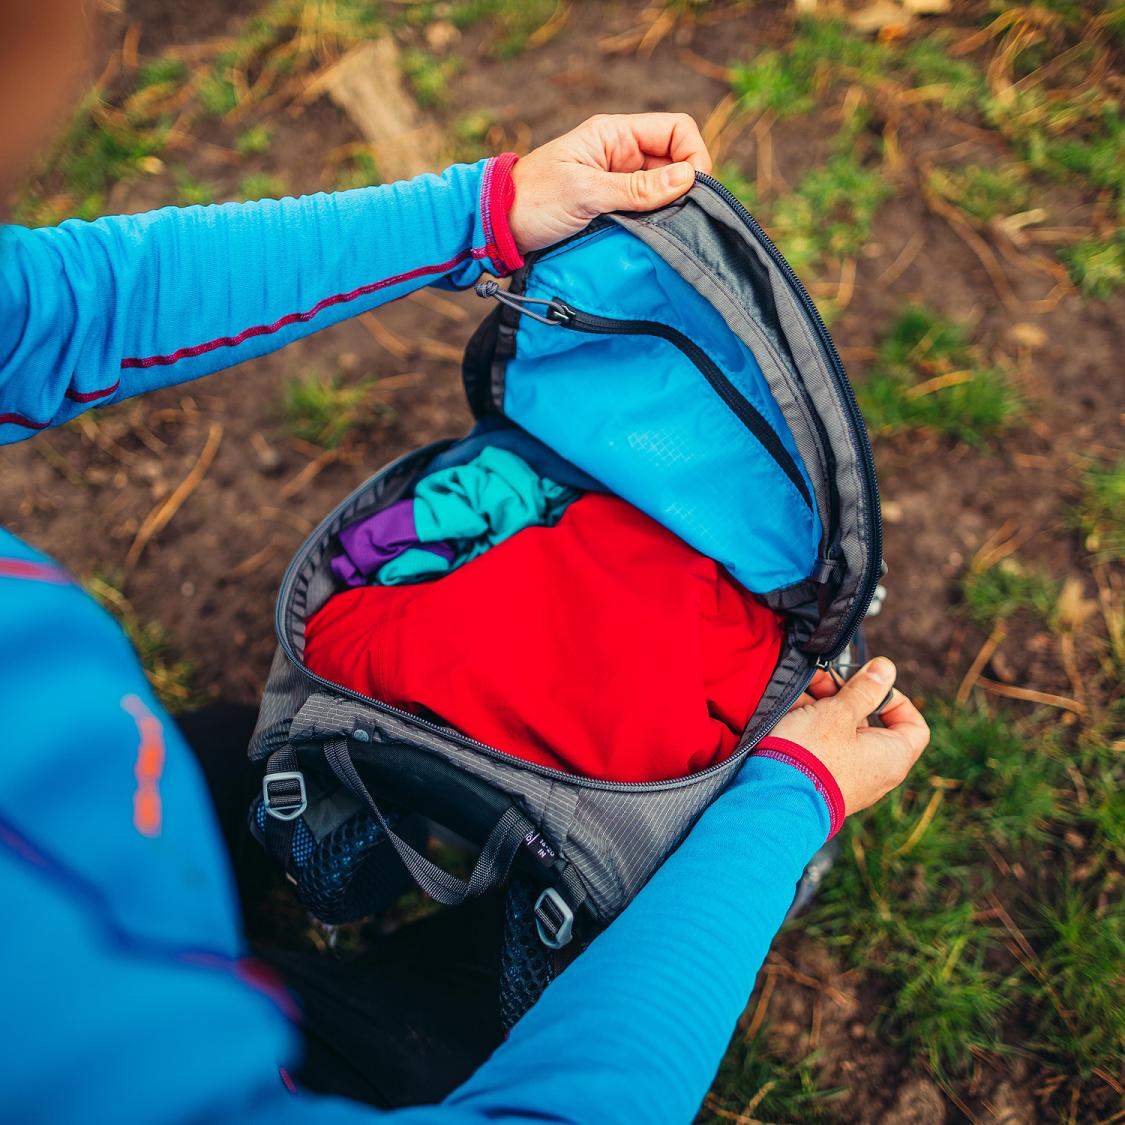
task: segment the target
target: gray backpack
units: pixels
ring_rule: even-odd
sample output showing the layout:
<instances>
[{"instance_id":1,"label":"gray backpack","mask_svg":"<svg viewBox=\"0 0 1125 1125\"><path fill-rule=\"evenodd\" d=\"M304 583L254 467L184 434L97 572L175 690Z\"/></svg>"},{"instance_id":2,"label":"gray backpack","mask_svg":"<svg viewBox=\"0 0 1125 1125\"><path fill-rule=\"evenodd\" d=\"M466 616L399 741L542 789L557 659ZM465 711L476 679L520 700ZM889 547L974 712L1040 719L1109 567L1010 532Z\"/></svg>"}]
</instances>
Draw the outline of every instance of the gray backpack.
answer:
<instances>
[{"instance_id":1,"label":"gray backpack","mask_svg":"<svg viewBox=\"0 0 1125 1125\"><path fill-rule=\"evenodd\" d=\"M331 511L296 553L282 581L276 609L277 648L249 754L265 766L262 791L250 814L251 831L284 866L305 906L328 923L375 913L414 883L442 904L455 904L500 885L511 886L504 969L527 985L505 998L505 1020L517 1019L555 969L552 952L590 935L621 912L805 688L814 670L840 660L868 609L882 571L882 531L873 461L864 425L837 351L805 288L755 220L719 182L701 174L689 195L656 213L605 215L576 237L530 256L506 288L482 280L476 292L496 303L466 349L463 372L469 402L477 417L504 416L710 557L786 618L786 632L778 665L733 757L697 774L670 781L628 784L574 776L517 759L453 730L325 681L303 665L305 622L337 589L329 564L341 528L409 494L431 460L455 442L436 442L388 464ZM469 871L459 876L438 866L424 851L434 823L480 850Z\"/></svg>"}]
</instances>

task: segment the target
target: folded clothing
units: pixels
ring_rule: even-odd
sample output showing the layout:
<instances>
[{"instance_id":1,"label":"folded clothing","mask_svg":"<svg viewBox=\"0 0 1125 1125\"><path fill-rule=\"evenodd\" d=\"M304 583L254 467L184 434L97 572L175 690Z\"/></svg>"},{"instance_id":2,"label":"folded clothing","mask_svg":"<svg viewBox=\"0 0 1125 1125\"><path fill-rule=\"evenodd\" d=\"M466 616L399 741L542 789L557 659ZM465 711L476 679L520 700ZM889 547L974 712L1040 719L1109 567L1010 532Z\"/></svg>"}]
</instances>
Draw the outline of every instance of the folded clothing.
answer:
<instances>
[{"instance_id":1,"label":"folded clothing","mask_svg":"<svg viewBox=\"0 0 1125 1125\"><path fill-rule=\"evenodd\" d=\"M434 457L427 468L429 473L472 461L486 448L501 448L518 456L538 475L565 486L583 491L606 492L605 486L534 436L500 415L487 415L477 421L470 433Z\"/></svg>"},{"instance_id":2,"label":"folded clothing","mask_svg":"<svg viewBox=\"0 0 1125 1125\"><path fill-rule=\"evenodd\" d=\"M415 582L444 575L526 527L553 525L580 492L540 476L518 455L501 447L486 446L467 463L453 465L427 475L416 485L414 496L391 505L343 529L338 536L343 553L330 562L334 573L345 585L358 586L372 581L385 585Z\"/></svg>"},{"instance_id":3,"label":"folded clothing","mask_svg":"<svg viewBox=\"0 0 1125 1125\"><path fill-rule=\"evenodd\" d=\"M572 503L556 526L526 528L438 582L398 587L369 586L339 593L307 622L305 660L310 670L334 682L414 713L435 716L475 739L527 761L595 779L636 782L671 779L698 772L730 756L775 667L781 647L781 621L723 569L636 508L614 496L591 493Z\"/></svg>"}]
</instances>

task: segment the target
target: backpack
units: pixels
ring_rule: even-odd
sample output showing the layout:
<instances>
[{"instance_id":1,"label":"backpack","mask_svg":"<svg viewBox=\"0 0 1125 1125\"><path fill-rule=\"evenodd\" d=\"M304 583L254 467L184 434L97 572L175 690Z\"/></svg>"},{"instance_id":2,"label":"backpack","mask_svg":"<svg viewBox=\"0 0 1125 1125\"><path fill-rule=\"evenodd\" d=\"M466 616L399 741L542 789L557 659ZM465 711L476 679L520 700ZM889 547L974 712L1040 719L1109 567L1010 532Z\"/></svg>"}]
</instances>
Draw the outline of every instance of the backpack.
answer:
<instances>
[{"instance_id":1,"label":"backpack","mask_svg":"<svg viewBox=\"0 0 1125 1125\"><path fill-rule=\"evenodd\" d=\"M558 245L530 254L505 289L492 279L478 282L477 293L494 304L466 347L462 378L474 416L503 415L713 559L785 619L780 660L733 756L691 777L629 784L573 776L506 755L457 731L358 694L313 674L302 662L305 622L335 591L329 560L341 528L404 497L450 440L431 443L387 465L330 511L295 554L282 580L276 610L277 649L248 754L265 768L261 793L250 811L250 830L285 868L304 906L327 924L372 915L414 885L449 906L502 885L508 889L501 979L504 1022L517 1020L565 957L622 911L806 687L815 669L839 663L870 606L883 570L878 490L868 437L839 355L808 293L759 224L720 182L701 174L688 195L654 213L606 215ZM425 841L435 823L480 851L467 874L448 872L426 854Z\"/></svg>"}]
</instances>

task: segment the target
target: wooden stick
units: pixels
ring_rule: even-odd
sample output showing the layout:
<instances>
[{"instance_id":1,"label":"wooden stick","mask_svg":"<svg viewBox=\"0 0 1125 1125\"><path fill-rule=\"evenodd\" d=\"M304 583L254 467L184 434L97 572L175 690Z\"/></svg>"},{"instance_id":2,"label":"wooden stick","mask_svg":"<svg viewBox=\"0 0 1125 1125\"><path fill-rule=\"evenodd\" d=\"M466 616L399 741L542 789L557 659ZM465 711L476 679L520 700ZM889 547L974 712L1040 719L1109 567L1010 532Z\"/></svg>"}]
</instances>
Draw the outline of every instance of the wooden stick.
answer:
<instances>
[{"instance_id":1,"label":"wooden stick","mask_svg":"<svg viewBox=\"0 0 1125 1125\"><path fill-rule=\"evenodd\" d=\"M738 1125L770 1125L768 1123L741 1113L728 1110L718 1104L713 1095L708 1094L704 1101L706 1108L717 1116L734 1122ZM767 1086L773 1085L767 1082Z\"/></svg>"},{"instance_id":2,"label":"wooden stick","mask_svg":"<svg viewBox=\"0 0 1125 1125\"><path fill-rule=\"evenodd\" d=\"M303 468L281 487L278 493L278 498L282 500L289 500L300 491L316 477L326 465L338 459L338 452L334 450L326 450L314 459L308 462Z\"/></svg>"},{"instance_id":3,"label":"wooden stick","mask_svg":"<svg viewBox=\"0 0 1125 1125\"><path fill-rule=\"evenodd\" d=\"M945 790L941 788L936 788L921 816L906 840L891 855L895 857L908 854L921 838L936 814L937 810L942 802Z\"/></svg>"},{"instance_id":4,"label":"wooden stick","mask_svg":"<svg viewBox=\"0 0 1125 1125\"><path fill-rule=\"evenodd\" d=\"M359 321L380 346L389 352L397 359L404 360L413 355L415 350L413 345L387 328L371 312L365 312L359 316Z\"/></svg>"},{"instance_id":5,"label":"wooden stick","mask_svg":"<svg viewBox=\"0 0 1125 1125\"><path fill-rule=\"evenodd\" d=\"M241 578L247 576L255 571L272 557L279 545L277 539L271 538L263 547L233 568L230 573L232 577Z\"/></svg>"},{"instance_id":6,"label":"wooden stick","mask_svg":"<svg viewBox=\"0 0 1125 1125\"><path fill-rule=\"evenodd\" d=\"M909 267L917 257L925 241L924 235L919 231L915 231L891 264L883 272L877 279L877 284L884 285L894 284Z\"/></svg>"},{"instance_id":7,"label":"wooden stick","mask_svg":"<svg viewBox=\"0 0 1125 1125\"><path fill-rule=\"evenodd\" d=\"M965 705L980 675L1006 636L1006 625L999 620L977 654L961 682L954 701L958 707Z\"/></svg>"},{"instance_id":8,"label":"wooden stick","mask_svg":"<svg viewBox=\"0 0 1125 1125\"><path fill-rule=\"evenodd\" d=\"M148 543L165 528L186 500L201 482L214 460L223 436L223 428L220 422L213 421L203 448L191 470L181 483L164 501L151 511L141 525L125 559L126 569L130 569L136 564Z\"/></svg>"},{"instance_id":9,"label":"wooden stick","mask_svg":"<svg viewBox=\"0 0 1125 1125\"><path fill-rule=\"evenodd\" d=\"M1032 689L1003 684L981 676L977 681L982 688L990 693L1017 700L1051 706L1072 712L1078 715L1084 715L1086 710L1080 702L1071 698Z\"/></svg>"},{"instance_id":10,"label":"wooden stick","mask_svg":"<svg viewBox=\"0 0 1125 1125\"><path fill-rule=\"evenodd\" d=\"M439 295L428 288L422 288L407 294L407 299L415 302L457 323L463 323L469 319L469 313L460 305L445 297Z\"/></svg>"},{"instance_id":11,"label":"wooden stick","mask_svg":"<svg viewBox=\"0 0 1125 1125\"><path fill-rule=\"evenodd\" d=\"M974 374L972 370L960 370L933 377L907 389L905 393L907 398L918 398L952 386L962 384L971 380Z\"/></svg>"},{"instance_id":12,"label":"wooden stick","mask_svg":"<svg viewBox=\"0 0 1125 1125\"><path fill-rule=\"evenodd\" d=\"M776 976L772 974L768 976L750 1022L744 1035L744 1041L751 1041L759 1030L766 1016L769 1002L776 984Z\"/></svg>"},{"instance_id":13,"label":"wooden stick","mask_svg":"<svg viewBox=\"0 0 1125 1125\"><path fill-rule=\"evenodd\" d=\"M703 76L729 85L732 77L732 68L722 66L704 58L691 49L685 48L679 52L679 61L684 65Z\"/></svg>"},{"instance_id":14,"label":"wooden stick","mask_svg":"<svg viewBox=\"0 0 1125 1125\"><path fill-rule=\"evenodd\" d=\"M836 293L833 299L837 307L841 311L849 305L854 293L857 268L857 263L855 257L848 257L844 262L841 270L841 274Z\"/></svg>"}]
</instances>

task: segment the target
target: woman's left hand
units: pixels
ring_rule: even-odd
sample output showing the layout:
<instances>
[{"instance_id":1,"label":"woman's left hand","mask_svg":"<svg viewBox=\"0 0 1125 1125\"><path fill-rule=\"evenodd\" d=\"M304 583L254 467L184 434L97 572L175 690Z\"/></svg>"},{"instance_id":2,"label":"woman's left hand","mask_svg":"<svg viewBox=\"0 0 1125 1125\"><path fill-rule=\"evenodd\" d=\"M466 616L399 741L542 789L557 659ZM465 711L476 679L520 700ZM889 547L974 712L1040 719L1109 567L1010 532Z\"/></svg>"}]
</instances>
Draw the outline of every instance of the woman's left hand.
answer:
<instances>
[{"instance_id":1,"label":"woman's left hand","mask_svg":"<svg viewBox=\"0 0 1125 1125\"><path fill-rule=\"evenodd\" d=\"M712 162L695 121L685 113L645 113L626 115L595 115L567 134L536 149L515 164L512 173L516 191L508 223L521 254L551 245L583 229L597 215L613 211L650 211L676 200L691 187L696 171L710 173Z\"/></svg>"}]
</instances>

